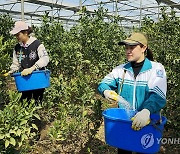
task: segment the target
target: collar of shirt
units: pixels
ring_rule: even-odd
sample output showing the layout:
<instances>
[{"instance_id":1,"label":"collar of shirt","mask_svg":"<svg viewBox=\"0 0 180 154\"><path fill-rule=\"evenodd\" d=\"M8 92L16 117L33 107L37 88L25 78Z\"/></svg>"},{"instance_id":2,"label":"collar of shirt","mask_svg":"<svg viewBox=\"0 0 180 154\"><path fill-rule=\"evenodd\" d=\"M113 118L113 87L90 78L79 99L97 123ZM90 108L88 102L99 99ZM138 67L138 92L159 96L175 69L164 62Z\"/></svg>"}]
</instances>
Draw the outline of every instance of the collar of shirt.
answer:
<instances>
[{"instance_id":1,"label":"collar of shirt","mask_svg":"<svg viewBox=\"0 0 180 154\"><path fill-rule=\"evenodd\" d=\"M140 72L144 72L152 68L152 65L149 59L147 58L145 58L145 60ZM133 69L131 63L132 62L129 62L127 63L123 66L125 70L126 69L128 71L132 72L133 74Z\"/></svg>"},{"instance_id":2,"label":"collar of shirt","mask_svg":"<svg viewBox=\"0 0 180 154\"><path fill-rule=\"evenodd\" d=\"M26 44L21 43L23 42L19 42L20 46L24 47L25 48L26 48L32 43L36 40L36 38L31 36L27 42L26 43Z\"/></svg>"}]
</instances>

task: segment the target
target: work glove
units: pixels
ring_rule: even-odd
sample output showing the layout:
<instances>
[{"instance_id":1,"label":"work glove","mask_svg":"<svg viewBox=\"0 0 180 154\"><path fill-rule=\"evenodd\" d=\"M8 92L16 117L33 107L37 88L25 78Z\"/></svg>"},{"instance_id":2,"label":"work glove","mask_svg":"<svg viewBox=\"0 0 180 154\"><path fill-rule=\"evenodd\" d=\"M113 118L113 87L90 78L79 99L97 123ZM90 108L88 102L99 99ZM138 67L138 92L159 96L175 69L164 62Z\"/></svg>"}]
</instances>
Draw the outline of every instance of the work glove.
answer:
<instances>
[{"instance_id":1,"label":"work glove","mask_svg":"<svg viewBox=\"0 0 180 154\"><path fill-rule=\"evenodd\" d=\"M21 76L26 76L32 73L36 68L37 67L33 66L32 67L25 69L21 72Z\"/></svg>"},{"instance_id":2,"label":"work glove","mask_svg":"<svg viewBox=\"0 0 180 154\"><path fill-rule=\"evenodd\" d=\"M135 115L131 120L133 120L132 125L132 129L137 130L139 130L150 123L150 111L148 109L144 109L142 110Z\"/></svg>"},{"instance_id":3,"label":"work glove","mask_svg":"<svg viewBox=\"0 0 180 154\"><path fill-rule=\"evenodd\" d=\"M4 77L6 77L13 74L14 72L14 70L12 70L8 71L8 72L3 74Z\"/></svg>"},{"instance_id":4,"label":"work glove","mask_svg":"<svg viewBox=\"0 0 180 154\"><path fill-rule=\"evenodd\" d=\"M12 73L6 72L8 73L4 73L3 76L6 77Z\"/></svg>"},{"instance_id":5,"label":"work glove","mask_svg":"<svg viewBox=\"0 0 180 154\"><path fill-rule=\"evenodd\" d=\"M118 101L118 95L115 91L111 90L105 90L104 93L105 98L109 100L110 101Z\"/></svg>"}]
</instances>

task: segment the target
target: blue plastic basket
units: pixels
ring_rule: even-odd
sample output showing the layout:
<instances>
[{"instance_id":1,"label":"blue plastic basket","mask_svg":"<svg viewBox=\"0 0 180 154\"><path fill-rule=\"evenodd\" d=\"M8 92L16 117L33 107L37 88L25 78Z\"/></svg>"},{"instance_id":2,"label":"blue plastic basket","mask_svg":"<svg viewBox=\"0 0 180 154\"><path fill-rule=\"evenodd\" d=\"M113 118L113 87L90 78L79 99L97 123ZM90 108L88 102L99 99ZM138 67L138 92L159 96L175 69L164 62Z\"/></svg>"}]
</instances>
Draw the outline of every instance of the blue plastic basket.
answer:
<instances>
[{"instance_id":1,"label":"blue plastic basket","mask_svg":"<svg viewBox=\"0 0 180 154\"><path fill-rule=\"evenodd\" d=\"M125 109L115 108L111 108L109 109L108 109L103 112L105 128L105 139L106 143L112 146L122 149L135 152L146 153L155 153L159 151L160 149L160 142L159 142L162 137L162 133L164 128L164 124L165 124L167 120L166 118L162 116L162 120L161 124L155 124L160 121L160 116L156 114L152 114L150 117L151 119L151 123L140 130L136 131L131 128L132 122L130 119L135 113L134 111L130 110L128 115Z\"/></svg>"},{"instance_id":2,"label":"blue plastic basket","mask_svg":"<svg viewBox=\"0 0 180 154\"><path fill-rule=\"evenodd\" d=\"M15 79L16 86L18 91L26 91L38 89L46 88L50 86L50 71L48 70L41 70L39 71L33 71L33 73L27 76L21 76L21 73L14 73L13 76Z\"/></svg>"}]
</instances>

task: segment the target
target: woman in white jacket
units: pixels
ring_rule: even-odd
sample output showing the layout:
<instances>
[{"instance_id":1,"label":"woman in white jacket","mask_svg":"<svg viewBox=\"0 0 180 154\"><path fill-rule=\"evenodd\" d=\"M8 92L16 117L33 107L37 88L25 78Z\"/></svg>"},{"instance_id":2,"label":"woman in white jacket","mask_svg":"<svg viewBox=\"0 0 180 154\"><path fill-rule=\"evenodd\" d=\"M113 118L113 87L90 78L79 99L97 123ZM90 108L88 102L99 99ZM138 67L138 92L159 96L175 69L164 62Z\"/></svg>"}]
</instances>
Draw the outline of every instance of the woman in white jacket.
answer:
<instances>
[{"instance_id":1,"label":"woman in white jacket","mask_svg":"<svg viewBox=\"0 0 180 154\"><path fill-rule=\"evenodd\" d=\"M150 119L150 113L157 113L165 106L166 102L166 92L167 88L166 73L164 67L161 63L154 62L151 50L149 50L148 45L148 41L146 37L143 33L134 33L125 40L119 42L119 45L124 45L125 47L126 57L129 63L122 64L113 69L112 72L105 76L105 77L101 82L98 87L100 94L109 100L117 101L119 108L126 108L121 101L118 101L118 94L122 97L128 102L130 103L127 105L138 113L131 119L133 120L132 125L132 129L136 130L140 130L149 123ZM132 154L132 151L126 151L118 148L118 154Z\"/></svg>"},{"instance_id":2,"label":"woman in white jacket","mask_svg":"<svg viewBox=\"0 0 180 154\"><path fill-rule=\"evenodd\" d=\"M35 70L40 70L45 69L45 67L49 62L49 57L47 52L43 44L38 40L34 37L30 36L30 35L32 32L32 28L27 25L24 21L16 21L14 27L10 33L15 36L19 42L20 43L16 44L14 49L13 56L13 62L11 66L10 65L10 70L7 74L11 74L15 72L21 72L22 77L23 76L26 76L30 74ZM42 100L44 91L44 87L43 89L32 90L28 91L23 91L22 94L21 100L26 99L29 101L31 98L35 99L36 103Z\"/></svg>"}]
</instances>

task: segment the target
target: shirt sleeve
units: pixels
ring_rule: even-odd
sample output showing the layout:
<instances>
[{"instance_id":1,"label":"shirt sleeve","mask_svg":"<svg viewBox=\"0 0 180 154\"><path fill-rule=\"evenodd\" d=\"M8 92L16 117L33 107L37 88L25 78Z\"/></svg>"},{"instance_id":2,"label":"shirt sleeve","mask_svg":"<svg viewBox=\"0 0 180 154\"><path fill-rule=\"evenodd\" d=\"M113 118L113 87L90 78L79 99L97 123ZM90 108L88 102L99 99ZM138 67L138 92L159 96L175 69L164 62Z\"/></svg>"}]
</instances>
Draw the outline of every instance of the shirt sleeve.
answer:
<instances>
[{"instance_id":1,"label":"shirt sleeve","mask_svg":"<svg viewBox=\"0 0 180 154\"><path fill-rule=\"evenodd\" d=\"M13 62L10 67L10 69L12 73L18 71L20 67L17 57L15 49L13 52Z\"/></svg>"},{"instance_id":2,"label":"shirt sleeve","mask_svg":"<svg viewBox=\"0 0 180 154\"><path fill-rule=\"evenodd\" d=\"M35 66L37 69L47 66L47 65L49 62L49 57L47 52L43 44L42 44L38 47L37 51L38 51L39 60L35 63Z\"/></svg>"},{"instance_id":3,"label":"shirt sleeve","mask_svg":"<svg viewBox=\"0 0 180 154\"><path fill-rule=\"evenodd\" d=\"M167 83L167 79L165 70L163 66L164 65L159 64L159 67L155 68L154 72L153 73L151 78L148 83L149 88L149 92L148 97L143 104L143 108L144 108L148 109L151 113L155 113L160 111L165 105L166 103L166 99Z\"/></svg>"},{"instance_id":4,"label":"shirt sleeve","mask_svg":"<svg viewBox=\"0 0 180 154\"><path fill-rule=\"evenodd\" d=\"M105 90L116 90L118 87L118 69L119 69L117 66L116 68L112 70L112 72L105 76L103 80L99 83L98 88L99 93L103 96L104 96L103 94Z\"/></svg>"}]
</instances>

